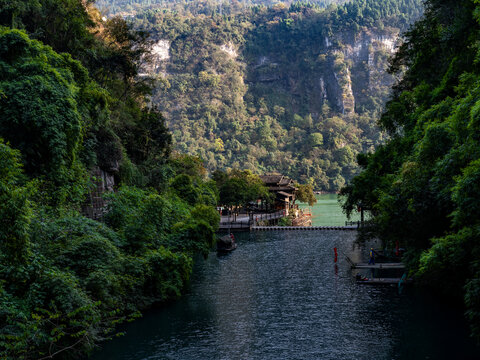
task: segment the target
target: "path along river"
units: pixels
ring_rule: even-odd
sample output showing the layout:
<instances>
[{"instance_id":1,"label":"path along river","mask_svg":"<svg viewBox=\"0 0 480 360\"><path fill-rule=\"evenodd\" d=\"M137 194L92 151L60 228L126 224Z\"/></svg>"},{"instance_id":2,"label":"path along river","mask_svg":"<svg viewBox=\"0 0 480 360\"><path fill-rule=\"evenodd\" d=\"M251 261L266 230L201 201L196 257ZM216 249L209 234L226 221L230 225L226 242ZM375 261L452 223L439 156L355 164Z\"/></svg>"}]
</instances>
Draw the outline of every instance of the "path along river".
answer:
<instances>
[{"instance_id":1,"label":"path along river","mask_svg":"<svg viewBox=\"0 0 480 360\"><path fill-rule=\"evenodd\" d=\"M348 264L341 255L337 267L333 261L333 247L337 247L340 254L347 254L357 261L367 257L366 249L355 244L355 232L341 231L287 231L237 234L238 249L229 255L218 257L213 251L207 260L198 259L186 297L163 308L147 312L144 317L126 326L127 335L105 344L92 358L96 360L214 359L303 359L341 360L346 359L403 359L407 360L424 359L480 359L480 350L469 340L461 312L440 304L433 298L414 290L407 291L400 295L395 287L380 288L357 285L354 281Z\"/></svg>"}]
</instances>

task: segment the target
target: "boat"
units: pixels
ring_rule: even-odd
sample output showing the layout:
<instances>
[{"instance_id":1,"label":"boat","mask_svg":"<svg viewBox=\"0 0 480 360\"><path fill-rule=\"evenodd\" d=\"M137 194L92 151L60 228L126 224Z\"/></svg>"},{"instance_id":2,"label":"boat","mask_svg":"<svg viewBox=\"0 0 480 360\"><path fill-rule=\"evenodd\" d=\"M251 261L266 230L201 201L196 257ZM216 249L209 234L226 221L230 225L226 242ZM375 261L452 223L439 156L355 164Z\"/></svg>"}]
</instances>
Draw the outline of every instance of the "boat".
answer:
<instances>
[{"instance_id":1,"label":"boat","mask_svg":"<svg viewBox=\"0 0 480 360\"><path fill-rule=\"evenodd\" d=\"M217 240L217 252L220 253L228 253L236 249L237 247L233 234L229 234L231 235L225 235L221 237Z\"/></svg>"}]
</instances>

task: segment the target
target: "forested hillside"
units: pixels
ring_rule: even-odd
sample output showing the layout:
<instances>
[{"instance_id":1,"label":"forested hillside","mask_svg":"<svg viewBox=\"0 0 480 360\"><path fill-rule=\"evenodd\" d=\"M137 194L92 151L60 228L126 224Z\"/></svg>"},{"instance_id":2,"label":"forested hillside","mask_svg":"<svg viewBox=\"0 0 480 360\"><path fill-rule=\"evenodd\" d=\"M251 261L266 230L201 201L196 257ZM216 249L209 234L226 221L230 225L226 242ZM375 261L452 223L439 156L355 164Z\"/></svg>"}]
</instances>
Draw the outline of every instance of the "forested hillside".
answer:
<instances>
[{"instance_id":1,"label":"forested hillside","mask_svg":"<svg viewBox=\"0 0 480 360\"><path fill-rule=\"evenodd\" d=\"M232 15L240 13L246 9L253 6L271 6L281 2L288 5L299 1L293 0L280 1L276 0L99 0L95 3L107 15L111 15L132 16L147 9L168 9L175 12L184 13L211 15L213 13L218 13L222 15ZM337 4L345 2L347 0L312 0L303 2L309 4L319 7L326 7L332 4Z\"/></svg>"},{"instance_id":2,"label":"forested hillside","mask_svg":"<svg viewBox=\"0 0 480 360\"><path fill-rule=\"evenodd\" d=\"M310 182L317 190L336 191L357 172L355 157L358 152L372 150L383 141L383 135L376 129L376 122L394 79L385 72L389 57L393 54L399 33L421 14L422 8L419 0L386 1L360 0L325 9L313 3L277 4L273 7L257 6L237 9L232 15L219 14L215 2L202 2L189 5L181 11L161 9L138 12L133 21L137 28L149 33L153 42L154 64L144 68L144 74L155 75L159 81L153 101L163 113L173 134L174 146L177 150L201 157L209 170L235 168L245 168L256 172L277 171L303 182ZM200 4L209 11L198 12Z\"/></svg>"},{"instance_id":3,"label":"forested hillside","mask_svg":"<svg viewBox=\"0 0 480 360\"><path fill-rule=\"evenodd\" d=\"M345 196L344 208L350 212L361 206L372 213L373 235L385 239L391 248L397 243L407 249L406 257L414 275L426 285L435 288L439 294L464 302L466 316L471 323L473 336L480 340L480 116L480 49L478 41L480 33L480 7L477 1L464 0L460 1L427 0L425 17L406 35L406 40L395 57L390 70L394 74L405 74L394 90L394 94L381 118L380 125L392 137L374 152L359 156L358 160L364 171L341 191Z\"/></svg>"}]
</instances>

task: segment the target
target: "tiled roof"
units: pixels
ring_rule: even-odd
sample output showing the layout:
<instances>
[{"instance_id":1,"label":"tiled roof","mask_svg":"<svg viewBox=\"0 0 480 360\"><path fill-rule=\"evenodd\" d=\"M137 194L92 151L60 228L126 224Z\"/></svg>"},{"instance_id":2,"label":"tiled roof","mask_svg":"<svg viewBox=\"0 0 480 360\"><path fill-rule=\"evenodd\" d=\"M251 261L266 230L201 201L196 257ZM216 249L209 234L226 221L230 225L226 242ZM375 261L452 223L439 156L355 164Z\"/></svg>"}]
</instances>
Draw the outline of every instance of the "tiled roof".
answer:
<instances>
[{"instance_id":1,"label":"tiled roof","mask_svg":"<svg viewBox=\"0 0 480 360\"><path fill-rule=\"evenodd\" d=\"M288 185L292 183L293 182L290 178L284 177L279 181L278 185L279 184L281 186Z\"/></svg>"},{"instance_id":2,"label":"tiled roof","mask_svg":"<svg viewBox=\"0 0 480 360\"><path fill-rule=\"evenodd\" d=\"M283 180L284 176L282 175L260 175L260 179L266 184L278 184Z\"/></svg>"}]
</instances>

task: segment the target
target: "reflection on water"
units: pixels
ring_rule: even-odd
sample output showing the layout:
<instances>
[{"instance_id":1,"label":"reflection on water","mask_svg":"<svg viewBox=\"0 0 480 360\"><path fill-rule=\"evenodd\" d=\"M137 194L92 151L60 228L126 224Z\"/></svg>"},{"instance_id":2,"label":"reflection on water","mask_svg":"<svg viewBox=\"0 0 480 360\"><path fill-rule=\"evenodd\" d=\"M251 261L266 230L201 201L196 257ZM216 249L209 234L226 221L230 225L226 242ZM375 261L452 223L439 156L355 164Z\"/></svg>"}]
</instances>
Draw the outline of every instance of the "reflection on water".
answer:
<instances>
[{"instance_id":1,"label":"reflection on water","mask_svg":"<svg viewBox=\"0 0 480 360\"><path fill-rule=\"evenodd\" d=\"M357 285L353 280L351 272L343 254L361 259L364 250L354 245L355 233L338 231L290 231L286 232L267 232L237 235L239 248L228 256L218 257L213 252L206 261L199 260L187 295L179 301L162 309L148 312L143 318L126 326L127 335L104 345L104 349L93 355L94 360L145 359L409 359L480 359L479 352L469 340L461 314L440 305L433 305L432 299L412 291L399 295L395 287L377 288ZM333 262L333 247L339 248L339 262L336 268Z\"/></svg>"}]
</instances>

